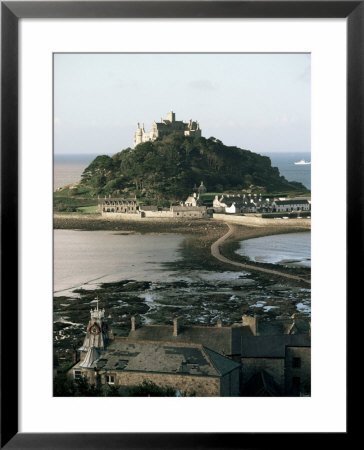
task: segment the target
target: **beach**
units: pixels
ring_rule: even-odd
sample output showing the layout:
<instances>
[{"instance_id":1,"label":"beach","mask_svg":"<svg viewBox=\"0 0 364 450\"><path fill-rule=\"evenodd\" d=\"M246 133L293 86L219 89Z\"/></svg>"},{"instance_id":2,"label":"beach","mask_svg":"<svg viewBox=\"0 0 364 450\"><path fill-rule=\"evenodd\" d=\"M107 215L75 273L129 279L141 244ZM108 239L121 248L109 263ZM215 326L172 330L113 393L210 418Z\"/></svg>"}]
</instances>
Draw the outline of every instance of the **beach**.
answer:
<instances>
[{"instance_id":1,"label":"beach","mask_svg":"<svg viewBox=\"0 0 364 450\"><path fill-rule=\"evenodd\" d=\"M54 214L54 229L95 230L106 230L121 234L142 233L173 233L185 236L193 247L199 251L202 261L212 267L217 267L234 269L231 264L218 259L212 254L211 247L214 243L228 233L228 237L219 244L220 252L224 257L237 262L244 262L243 258L235 253L238 243L243 240L278 234L292 233L311 230L308 225L298 220L291 220L281 224L274 220L270 226L264 221L261 226L233 223L212 219L200 219L196 220L180 219L173 219L117 220L108 220L97 214ZM294 273L307 275L308 269L303 269L280 267L279 271L283 273ZM260 263L251 263L251 267L266 267L272 265Z\"/></svg>"}]
</instances>

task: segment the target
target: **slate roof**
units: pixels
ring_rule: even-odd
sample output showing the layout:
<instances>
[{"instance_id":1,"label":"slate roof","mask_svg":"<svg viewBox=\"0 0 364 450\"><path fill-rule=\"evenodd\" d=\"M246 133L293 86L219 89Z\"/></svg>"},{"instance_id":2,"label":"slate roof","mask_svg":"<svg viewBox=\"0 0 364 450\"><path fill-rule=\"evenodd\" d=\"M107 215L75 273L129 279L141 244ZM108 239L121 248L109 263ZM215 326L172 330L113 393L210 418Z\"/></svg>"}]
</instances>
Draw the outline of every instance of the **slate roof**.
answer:
<instances>
[{"instance_id":1,"label":"slate roof","mask_svg":"<svg viewBox=\"0 0 364 450\"><path fill-rule=\"evenodd\" d=\"M202 376L220 377L235 369L240 368L240 364L234 362L198 344L185 344L169 342L160 342L131 340L127 338L119 338L110 344L108 349L102 353L101 357L93 363L92 368L97 367L109 371L138 372L180 374L184 374Z\"/></svg>"},{"instance_id":2,"label":"slate roof","mask_svg":"<svg viewBox=\"0 0 364 450\"><path fill-rule=\"evenodd\" d=\"M306 204L310 203L305 199L306 200L297 200L291 199L293 200L279 200L275 201L275 204L278 205L298 204Z\"/></svg>"},{"instance_id":3,"label":"slate roof","mask_svg":"<svg viewBox=\"0 0 364 450\"><path fill-rule=\"evenodd\" d=\"M206 210L206 207L202 206L172 206L172 210L175 211L202 211Z\"/></svg>"},{"instance_id":4,"label":"slate roof","mask_svg":"<svg viewBox=\"0 0 364 450\"><path fill-rule=\"evenodd\" d=\"M230 372L235 369L239 368L240 364L211 350L207 348L203 348L211 360L214 365L218 370L222 376Z\"/></svg>"},{"instance_id":5,"label":"slate roof","mask_svg":"<svg viewBox=\"0 0 364 450\"><path fill-rule=\"evenodd\" d=\"M153 205L143 205L145 206L141 206L138 208L142 211L158 211L158 207Z\"/></svg>"},{"instance_id":6,"label":"slate roof","mask_svg":"<svg viewBox=\"0 0 364 450\"><path fill-rule=\"evenodd\" d=\"M284 358L286 346L295 346L299 347L304 346L306 347L311 345L311 340L308 334L287 334L283 335L260 336L246 337L242 340L242 358L254 358L267 357Z\"/></svg>"},{"instance_id":7,"label":"slate roof","mask_svg":"<svg viewBox=\"0 0 364 450\"><path fill-rule=\"evenodd\" d=\"M308 318L295 318L294 321L292 319L269 321L258 321L258 334L261 336L283 334L309 334L310 330L310 324Z\"/></svg>"},{"instance_id":8,"label":"slate roof","mask_svg":"<svg viewBox=\"0 0 364 450\"><path fill-rule=\"evenodd\" d=\"M179 331L177 336L173 336L173 325L147 325L130 332L128 338L135 339L144 339L158 341L163 341L193 343L200 344L222 355L228 355L240 353L241 340L242 336L252 336L250 328L246 326L227 327L207 326L182 326Z\"/></svg>"}]
</instances>

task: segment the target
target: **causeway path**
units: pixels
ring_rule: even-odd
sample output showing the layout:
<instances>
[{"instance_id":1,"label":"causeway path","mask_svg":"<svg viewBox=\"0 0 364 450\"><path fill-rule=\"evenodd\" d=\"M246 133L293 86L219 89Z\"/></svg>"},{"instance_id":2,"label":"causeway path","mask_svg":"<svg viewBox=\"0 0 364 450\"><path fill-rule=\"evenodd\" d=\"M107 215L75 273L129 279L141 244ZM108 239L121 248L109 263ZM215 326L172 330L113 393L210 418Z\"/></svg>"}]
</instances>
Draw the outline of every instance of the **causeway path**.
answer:
<instances>
[{"instance_id":1,"label":"causeway path","mask_svg":"<svg viewBox=\"0 0 364 450\"><path fill-rule=\"evenodd\" d=\"M279 271L251 265L242 263L235 261L229 259L221 255L220 251L219 246L234 233L234 228L228 223L229 230L226 234L221 237L211 245L211 252L212 256L216 258L222 262L246 269L251 270L258 271L291 279L303 282L307 284L311 285L311 281L295 275L289 274Z\"/></svg>"}]
</instances>

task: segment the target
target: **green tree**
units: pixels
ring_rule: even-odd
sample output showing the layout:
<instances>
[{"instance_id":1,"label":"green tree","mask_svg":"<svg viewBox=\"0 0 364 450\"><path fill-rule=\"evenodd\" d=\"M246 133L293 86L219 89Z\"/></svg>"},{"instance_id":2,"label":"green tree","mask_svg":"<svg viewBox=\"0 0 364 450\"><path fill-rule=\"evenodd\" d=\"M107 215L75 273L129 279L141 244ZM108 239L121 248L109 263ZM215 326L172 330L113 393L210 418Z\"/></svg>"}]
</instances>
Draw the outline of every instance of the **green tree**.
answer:
<instances>
[{"instance_id":1,"label":"green tree","mask_svg":"<svg viewBox=\"0 0 364 450\"><path fill-rule=\"evenodd\" d=\"M99 156L86 168L82 176L82 183L86 186L91 187L95 193L104 194L111 194L116 190L142 195L154 203L165 204L186 198L191 192L192 188L195 184L199 187L201 180L208 187L210 192L220 192L224 189L238 190L254 188L259 186L262 193L282 191L301 192L308 192L301 183L289 182L281 176L277 168L271 166L270 158L233 146L226 146L216 138L191 137L171 134L152 142L141 143L133 149L128 148L110 157L105 155Z\"/></svg>"}]
</instances>

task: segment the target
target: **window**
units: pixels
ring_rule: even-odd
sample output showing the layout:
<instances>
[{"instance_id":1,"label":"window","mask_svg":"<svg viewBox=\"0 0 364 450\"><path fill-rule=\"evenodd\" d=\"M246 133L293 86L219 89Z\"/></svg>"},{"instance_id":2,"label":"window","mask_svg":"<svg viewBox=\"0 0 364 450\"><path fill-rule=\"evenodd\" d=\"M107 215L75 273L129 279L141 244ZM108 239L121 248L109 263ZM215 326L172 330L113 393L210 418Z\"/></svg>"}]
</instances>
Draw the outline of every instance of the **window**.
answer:
<instances>
[{"instance_id":1,"label":"window","mask_svg":"<svg viewBox=\"0 0 364 450\"><path fill-rule=\"evenodd\" d=\"M83 373L79 370L75 370L74 373L74 379L76 380L81 378L82 374Z\"/></svg>"},{"instance_id":2,"label":"window","mask_svg":"<svg viewBox=\"0 0 364 450\"><path fill-rule=\"evenodd\" d=\"M297 357L294 357L292 360L292 367L295 368L300 368L301 366L301 358Z\"/></svg>"},{"instance_id":3,"label":"window","mask_svg":"<svg viewBox=\"0 0 364 450\"><path fill-rule=\"evenodd\" d=\"M108 375L106 375L106 383L109 384L114 384L115 380L114 382L114 376Z\"/></svg>"}]
</instances>

